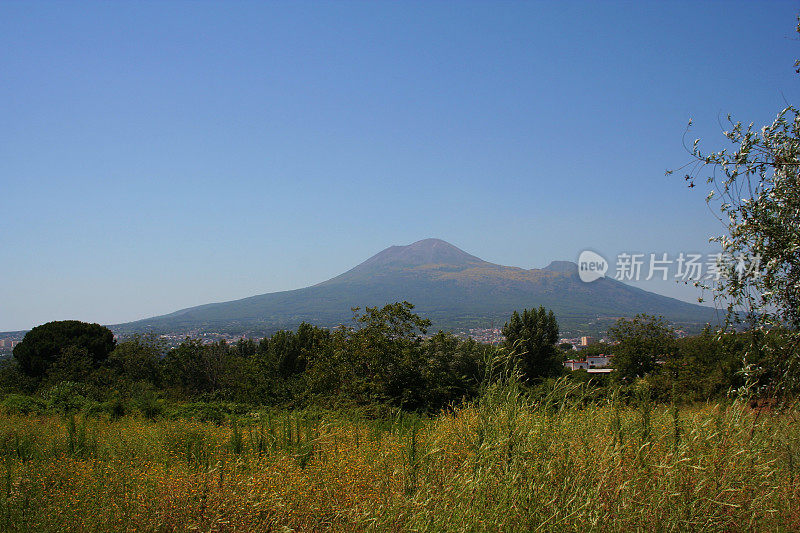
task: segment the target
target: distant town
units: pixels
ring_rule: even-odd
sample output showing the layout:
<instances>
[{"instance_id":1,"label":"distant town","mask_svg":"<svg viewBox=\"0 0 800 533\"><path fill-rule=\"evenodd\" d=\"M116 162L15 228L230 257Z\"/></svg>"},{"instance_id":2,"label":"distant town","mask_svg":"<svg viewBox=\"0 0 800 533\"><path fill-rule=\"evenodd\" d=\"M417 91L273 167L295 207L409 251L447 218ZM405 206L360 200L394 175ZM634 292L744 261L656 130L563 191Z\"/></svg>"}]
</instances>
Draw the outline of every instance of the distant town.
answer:
<instances>
[{"instance_id":1,"label":"distant town","mask_svg":"<svg viewBox=\"0 0 800 533\"><path fill-rule=\"evenodd\" d=\"M13 347L20 343L22 339L17 339L7 338L5 339L0 339L0 351L11 350L13 349Z\"/></svg>"},{"instance_id":2,"label":"distant town","mask_svg":"<svg viewBox=\"0 0 800 533\"><path fill-rule=\"evenodd\" d=\"M203 331L198 329L194 331L173 332L157 335L169 349L176 347L187 338L198 339L204 344L211 344L222 341L228 344L234 344L241 340L251 340L258 342L265 336L255 336L244 334L235 334ZM495 345L502 344L505 340L502 329L497 327L488 328L472 328L455 332L456 336L461 339L472 339L480 343ZM578 351L597 343L613 344L607 337L598 338L591 336L579 336L577 337L564 337L559 339L559 345L563 347L567 344L571 345L573 350ZM20 331L0 339L0 356L10 356L14 347L21 342L26 332ZM686 331L678 329L675 332L679 339L688 335ZM119 341L129 337L129 335L115 334L115 339Z\"/></svg>"},{"instance_id":3,"label":"distant town","mask_svg":"<svg viewBox=\"0 0 800 533\"><path fill-rule=\"evenodd\" d=\"M502 343L505 339L501 328L473 328L465 331L460 331L455 334L460 338L465 339L470 338L478 342L495 345ZM603 337L599 339L592 336L581 336L579 337L565 337L559 339L559 344L568 344L572 345L572 349L579 350L599 342L606 343L610 343L609 339Z\"/></svg>"}]
</instances>

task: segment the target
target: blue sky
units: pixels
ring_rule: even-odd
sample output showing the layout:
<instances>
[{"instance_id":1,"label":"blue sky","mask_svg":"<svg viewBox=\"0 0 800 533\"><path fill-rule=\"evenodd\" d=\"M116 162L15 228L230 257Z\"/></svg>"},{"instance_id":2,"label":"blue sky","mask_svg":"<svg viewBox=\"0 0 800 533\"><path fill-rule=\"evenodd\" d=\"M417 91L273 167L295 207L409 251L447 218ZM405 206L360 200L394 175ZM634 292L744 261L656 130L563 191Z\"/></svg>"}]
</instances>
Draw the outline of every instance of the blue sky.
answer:
<instances>
[{"instance_id":1,"label":"blue sky","mask_svg":"<svg viewBox=\"0 0 800 533\"><path fill-rule=\"evenodd\" d=\"M686 189L681 178L663 174L689 160L681 141L689 117L706 148L723 147L719 120L729 112L745 122L766 123L788 102L798 104L798 78L792 66L800 51L794 28L799 2L590 2L316 2L153 2L55 3L3 1L0 12L0 330L26 329L46 321L71 318L110 324L166 313L184 307L311 285L338 274L388 246L437 236L489 261L528 268L543 266L555 259L574 259L587 247L612 258L619 251L708 251L707 238L723 229L704 205L705 188ZM691 301L696 293L668 282L642 286Z\"/></svg>"}]
</instances>

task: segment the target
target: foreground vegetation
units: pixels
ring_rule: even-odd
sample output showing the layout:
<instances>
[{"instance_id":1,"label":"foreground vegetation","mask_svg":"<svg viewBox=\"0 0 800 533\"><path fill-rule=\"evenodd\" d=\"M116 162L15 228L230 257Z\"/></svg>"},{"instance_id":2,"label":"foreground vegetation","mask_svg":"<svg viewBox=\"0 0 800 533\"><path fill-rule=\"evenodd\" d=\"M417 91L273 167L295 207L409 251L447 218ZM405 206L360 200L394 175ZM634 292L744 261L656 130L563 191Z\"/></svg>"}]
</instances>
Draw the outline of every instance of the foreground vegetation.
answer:
<instances>
[{"instance_id":1,"label":"foreground vegetation","mask_svg":"<svg viewBox=\"0 0 800 533\"><path fill-rule=\"evenodd\" d=\"M587 403L584 387L560 379L537 401L513 385L491 385L476 401L429 417L396 411L393 415L371 418L327 410L264 411L226 418L221 424L182 418L149 420L135 413L114 420L106 416L13 414L8 408L0 418L0 528L9 531L364 531L760 530L797 531L800 527L800 487L797 482L800 442L796 411L759 412L742 403L704 404L680 408L653 405L646 393L630 403L615 398Z\"/></svg>"},{"instance_id":2,"label":"foreground vegetation","mask_svg":"<svg viewBox=\"0 0 800 533\"><path fill-rule=\"evenodd\" d=\"M558 326L552 313L542 308L512 314L502 346L483 345L442 333L425 337L428 321L414 314L412 304L402 302L356 314L354 325L331 331L308 325L264 339L206 345L192 338L169 350L155 338L133 338L117 343L106 327L74 321L52 322L30 330L0 372L0 531L369 531L800 530L800 500L796 480L800 441L793 394L761 395L760 379L772 380L767 372L745 381L743 369L751 333L718 334L709 330L696 337L680 340L662 319L642 315L619 324L610 334L617 344L585 350L613 349L614 372L599 379L583 371L565 372L561 361L569 352L558 345ZM778 330L760 339L774 348L759 357L764 369L784 352L784 338Z\"/></svg>"},{"instance_id":3,"label":"foreground vegetation","mask_svg":"<svg viewBox=\"0 0 800 533\"><path fill-rule=\"evenodd\" d=\"M700 335L682 339L662 318L643 315L620 321L610 332L614 345L597 344L576 353L569 344L558 345L558 325L552 312L543 308L514 312L504 328L505 343L494 346L461 339L443 331L426 337L429 321L413 313L413 305L403 301L357 314L352 325L329 330L303 323L296 331L282 331L262 340L240 339L235 345L222 342L207 344L192 338L171 349L156 337L134 337L117 342L108 328L76 321L51 322L32 329L14 350L14 358L0 362L0 403L26 411L105 411L116 417L139 408L149 416L163 414L163 404L212 404L229 415L260 408L364 408L379 412L387 408L432 414L448 407L475 400L481 388L509 369L516 368L524 385L539 395L551 381L565 375L577 383L591 382L598 395L608 397L616 387L629 397L636 383L645 379L653 397L662 403L676 396L685 402L719 400L742 388L757 391L780 377L781 360L790 343L776 331L756 338L749 332L720 333L707 329ZM613 374L604 376L566 371L562 360L600 353L612 355ZM799 389L784 383L783 394L791 399ZM755 343L768 343L770 350L751 350Z\"/></svg>"}]
</instances>

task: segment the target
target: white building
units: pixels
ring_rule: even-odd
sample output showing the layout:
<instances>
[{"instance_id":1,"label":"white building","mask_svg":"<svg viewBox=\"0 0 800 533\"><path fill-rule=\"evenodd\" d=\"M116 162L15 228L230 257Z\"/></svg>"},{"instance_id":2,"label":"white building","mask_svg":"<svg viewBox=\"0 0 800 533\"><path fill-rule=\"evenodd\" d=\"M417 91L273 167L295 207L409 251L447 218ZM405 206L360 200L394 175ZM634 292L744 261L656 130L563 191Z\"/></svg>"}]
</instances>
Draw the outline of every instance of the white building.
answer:
<instances>
[{"instance_id":1,"label":"white building","mask_svg":"<svg viewBox=\"0 0 800 533\"><path fill-rule=\"evenodd\" d=\"M588 370L588 365L587 361L583 360L567 360L563 363L566 368L572 371L582 369Z\"/></svg>"},{"instance_id":2,"label":"white building","mask_svg":"<svg viewBox=\"0 0 800 533\"><path fill-rule=\"evenodd\" d=\"M612 356L601 354L599 355L587 356L586 358L581 360L571 359L564 361L563 365L571 371L582 369L586 370L591 373L604 373L611 372L612 368L608 368Z\"/></svg>"},{"instance_id":3,"label":"white building","mask_svg":"<svg viewBox=\"0 0 800 533\"><path fill-rule=\"evenodd\" d=\"M600 354L600 355L587 356L586 361L590 368L603 368L608 366L610 362L611 357L607 355Z\"/></svg>"}]
</instances>

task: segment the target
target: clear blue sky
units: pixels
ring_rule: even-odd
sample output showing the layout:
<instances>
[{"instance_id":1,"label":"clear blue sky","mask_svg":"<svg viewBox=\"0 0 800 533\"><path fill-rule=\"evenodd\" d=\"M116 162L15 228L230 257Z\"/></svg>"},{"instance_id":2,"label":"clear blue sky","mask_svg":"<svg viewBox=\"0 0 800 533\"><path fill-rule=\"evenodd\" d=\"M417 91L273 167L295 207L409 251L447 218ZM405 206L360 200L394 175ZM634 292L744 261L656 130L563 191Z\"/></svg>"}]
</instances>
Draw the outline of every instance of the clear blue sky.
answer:
<instances>
[{"instance_id":1,"label":"clear blue sky","mask_svg":"<svg viewBox=\"0 0 800 533\"><path fill-rule=\"evenodd\" d=\"M25 329L50 320L71 318L106 323L128 321L199 304L306 286L336 275L390 245L437 236L489 261L532 269L556 259L574 260L585 247L612 256L620 251L705 251L708 236L722 229L704 206L704 186L688 191L680 177L664 177L664 171L688 161L680 140L691 116L706 147L721 147L719 118L730 112L744 121L769 122L785 102L800 103L793 63L800 51L794 28L799 2L638 3L442 2L287 3L246 2L2 2L0 15L0 330ZM691 301L693 292L666 283L654 289Z\"/></svg>"}]
</instances>

